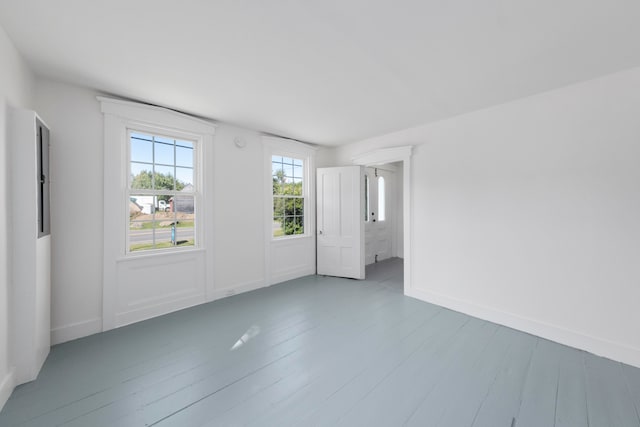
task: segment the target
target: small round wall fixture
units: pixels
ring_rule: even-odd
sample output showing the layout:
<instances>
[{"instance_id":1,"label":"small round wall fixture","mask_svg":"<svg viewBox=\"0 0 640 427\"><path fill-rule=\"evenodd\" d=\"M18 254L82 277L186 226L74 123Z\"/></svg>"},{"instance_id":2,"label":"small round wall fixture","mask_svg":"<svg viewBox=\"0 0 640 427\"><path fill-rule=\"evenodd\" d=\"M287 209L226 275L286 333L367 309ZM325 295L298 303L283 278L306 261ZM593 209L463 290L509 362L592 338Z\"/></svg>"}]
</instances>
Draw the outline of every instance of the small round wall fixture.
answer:
<instances>
[{"instance_id":1,"label":"small round wall fixture","mask_svg":"<svg viewBox=\"0 0 640 427\"><path fill-rule=\"evenodd\" d=\"M241 149L245 148L246 144L246 141L242 138L238 137L234 137L234 141L233 139L234 144L237 148Z\"/></svg>"}]
</instances>

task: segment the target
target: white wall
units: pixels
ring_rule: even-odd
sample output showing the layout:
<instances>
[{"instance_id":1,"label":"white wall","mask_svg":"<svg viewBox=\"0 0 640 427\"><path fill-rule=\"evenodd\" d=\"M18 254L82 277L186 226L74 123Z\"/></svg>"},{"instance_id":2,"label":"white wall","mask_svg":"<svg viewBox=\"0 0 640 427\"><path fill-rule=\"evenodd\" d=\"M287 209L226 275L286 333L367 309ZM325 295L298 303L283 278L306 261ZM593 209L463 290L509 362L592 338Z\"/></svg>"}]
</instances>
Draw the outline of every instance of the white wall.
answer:
<instances>
[{"instance_id":1,"label":"white wall","mask_svg":"<svg viewBox=\"0 0 640 427\"><path fill-rule=\"evenodd\" d=\"M100 331L102 318L103 188L103 117L93 91L44 79L37 79L35 100L36 110L50 128L51 213L52 263L52 344Z\"/></svg>"},{"instance_id":2,"label":"white wall","mask_svg":"<svg viewBox=\"0 0 640 427\"><path fill-rule=\"evenodd\" d=\"M6 123L6 104L17 107L28 108L32 106L33 75L28 66L23 60L2 28L0 26L0 57L2 61L0 68L0 201L4 201L0 205L0 410L14 387L14 382L9 359L10 352L8 339L9 335L9 308L8 304L11 272L10 243L11 235L10 219L10 205L5 202L9 199L8 146Z\"/></svg>"},{"instance_id":3,"label":"white wall","mask_svg":"<svg viewBox=\"0 0 640 427\"><path fill-rule=\"evenodd\" d=\"M226 126L221 126L216 129L214 151L214 181L215 217L213 221L215 240L214 254L215 262L214 278L218 296L264 286L265 262L264 216L266 212L264 204L263 182L264 178L263 149L261 136L252 132ZM246 144L242 150L234 145L234 137L240 137Z\"/></svg>"},{"instance_id":4,"label":"white wall","mask_svg":"<svg viewBox=\"0 0 640 427\"><path fill-rule=\"evenodd\" d=\"M103 195L103 116L94 91L67 84L41 78L37 80L36 109L51 128L52 242L52 343L58 343L101 331L102 321ZM214 213L204 221L207 227L214 227L214 266L213 271L214 299L260 287L265 285L265 230L264 159L262 137L257 133L220 124L214 136L214 165L204 165L213 169L214 179ZM241 137L247 145L241 150L234 145L235 137Z\"/></svg>"},{"instance_id":5,"label":"white wall","mask_svg":"<svg viewBox=\"0 0 640 427\"><path fill-rule=\"evenodd\" d=\"M640 367L640 311L637 306L640 299L640 172L640 67L612 75L443 121L351 144L336 150L337 163L349 163L353 156L382 147L417 144L412 161L412 282L411 295Z\"/></svg>"}]
</instances>

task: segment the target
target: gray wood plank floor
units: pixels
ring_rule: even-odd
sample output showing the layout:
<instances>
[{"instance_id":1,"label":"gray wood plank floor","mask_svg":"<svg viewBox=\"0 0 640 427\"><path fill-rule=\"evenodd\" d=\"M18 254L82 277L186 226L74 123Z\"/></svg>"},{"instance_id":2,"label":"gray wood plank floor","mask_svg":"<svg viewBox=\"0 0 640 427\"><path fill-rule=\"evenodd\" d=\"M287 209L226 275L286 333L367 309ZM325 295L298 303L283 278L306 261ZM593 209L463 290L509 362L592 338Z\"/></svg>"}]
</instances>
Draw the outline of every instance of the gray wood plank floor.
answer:
<instances>
[{"instance_id":1,"label":"gray wood plank floor","mask_svg":"<svg viewBox=\"0 0 640 427\"><path fill-rule=\"evenodd\" d=\"M403 296L402 291L402 260L392 259L368 267L365 281L309 276L53 347L39 378L16 389L0 414L0 426L128 426L285 426L289 425L522 427L527 426L640 426L640 369L622 364Z\"/></svg>"}]
</instances>

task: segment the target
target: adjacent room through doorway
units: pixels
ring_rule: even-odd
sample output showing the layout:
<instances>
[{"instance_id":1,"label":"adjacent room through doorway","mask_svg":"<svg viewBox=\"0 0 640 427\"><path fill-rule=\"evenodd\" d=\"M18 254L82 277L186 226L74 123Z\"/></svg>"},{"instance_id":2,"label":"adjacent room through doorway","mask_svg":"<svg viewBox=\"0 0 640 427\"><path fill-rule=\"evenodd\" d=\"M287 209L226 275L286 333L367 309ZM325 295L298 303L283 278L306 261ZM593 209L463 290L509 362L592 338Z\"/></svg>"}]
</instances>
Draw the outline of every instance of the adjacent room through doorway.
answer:
<instances>
[{"instance_id":1,"label":"adjacent room through doorway","mask_svg":"<svg viewBox=\"0 0 640 427\"><path fill-rule=\"evenodd\" d=\"M365 277L386 284L395 289L403 292L403 186L402 177L403 168L402 161L378 165L364 167L364 214L363 219L365 223L365 260L366 268Z\"/></svg>"}]
</instances>

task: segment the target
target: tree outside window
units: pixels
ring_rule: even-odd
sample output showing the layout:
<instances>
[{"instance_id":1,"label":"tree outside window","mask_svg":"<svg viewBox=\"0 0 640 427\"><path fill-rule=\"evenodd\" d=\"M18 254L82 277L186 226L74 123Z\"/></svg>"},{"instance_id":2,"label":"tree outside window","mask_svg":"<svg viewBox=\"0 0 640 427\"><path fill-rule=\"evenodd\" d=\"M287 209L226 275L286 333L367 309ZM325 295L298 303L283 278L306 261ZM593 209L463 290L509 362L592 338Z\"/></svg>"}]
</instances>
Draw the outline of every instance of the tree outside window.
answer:
<instances>
[{"instance_id":1,"label":"tree outside window","mask_svg":"<svg viewBox=\"0 0 640 427\"><path fill-rule=\"evenodd\" d=\"M303 182L304 172L304 164L302 160L283 156L273 155L272 160L273 215L273 237L280 237L298 235L304 234L304 188Z\"/></svg>"}]
</instances>

